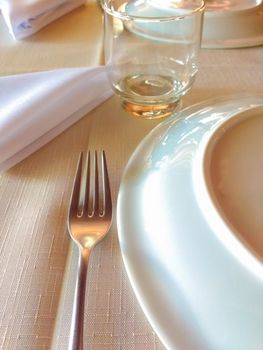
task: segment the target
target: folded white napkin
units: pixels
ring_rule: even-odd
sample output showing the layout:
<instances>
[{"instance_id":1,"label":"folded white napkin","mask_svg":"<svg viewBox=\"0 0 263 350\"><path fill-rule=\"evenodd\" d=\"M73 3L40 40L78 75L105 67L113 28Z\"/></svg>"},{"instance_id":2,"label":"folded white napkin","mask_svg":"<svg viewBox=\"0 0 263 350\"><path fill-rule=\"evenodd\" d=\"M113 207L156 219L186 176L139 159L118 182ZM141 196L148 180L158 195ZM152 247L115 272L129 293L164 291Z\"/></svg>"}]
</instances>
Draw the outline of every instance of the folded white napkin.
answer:
<instances>
[{"instance_id":1,"label":"folded white napkin","mask_svg":"<svg viewBox=\"0 0 263 350\"><path fill-rule=\"evenodd\" d=\"M112 92L104 67L99 67L95 68L73 68L9 76L4 77L0 77L0 170L5 170L12 166L45 144L110 96Z\"/></svg>"},{"instance_id":2,"label":"folded white napkin","mask_svg":"<svg viewBox=\"0 0 263 350\"><path fill-rule=\"evenodd\" d=\"M85 0L0 0L0 8L10 32L15 39L21 39L34 33L51 22L72 10L85 3Z\"/></svg>"}]
</instances>

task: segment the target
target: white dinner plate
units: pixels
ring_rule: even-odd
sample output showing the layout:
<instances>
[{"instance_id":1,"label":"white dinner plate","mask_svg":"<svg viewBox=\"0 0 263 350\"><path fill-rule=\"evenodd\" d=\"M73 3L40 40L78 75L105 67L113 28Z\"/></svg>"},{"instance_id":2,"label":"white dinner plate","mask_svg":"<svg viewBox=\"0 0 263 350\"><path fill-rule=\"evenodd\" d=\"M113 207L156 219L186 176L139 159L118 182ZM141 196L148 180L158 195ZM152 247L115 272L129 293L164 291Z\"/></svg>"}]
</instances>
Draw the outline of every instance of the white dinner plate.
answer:
<instances>
[{"instance_id":1,"label":"white dinner plate","mask_svg":"<svg viewBox=\"0 0 263 350\"><path fill-rule=\"evenodd\" d=\"M120 245L123 258L130 281L141 306L152 326L167 349L199 350L243 350L262 349L263 339L263 234L263 96L244 96L239 96L210 100L186 109L157 126L143 141L134 152L127 165L121 182L117 207L117 220Z\"/></svg>"},{"instance_id":2,"label":"white dinner plate","mask_svg":"<svg viewBox=\"0 0 263 350\"><path fill-rule=\"evenodd\" d=\"M262 0L206 0L206 8L204 16L204 23L203 32L202 47L207 48L233 48L259 46L263 44L263 5Z\"/></svg>"}]
</instances>

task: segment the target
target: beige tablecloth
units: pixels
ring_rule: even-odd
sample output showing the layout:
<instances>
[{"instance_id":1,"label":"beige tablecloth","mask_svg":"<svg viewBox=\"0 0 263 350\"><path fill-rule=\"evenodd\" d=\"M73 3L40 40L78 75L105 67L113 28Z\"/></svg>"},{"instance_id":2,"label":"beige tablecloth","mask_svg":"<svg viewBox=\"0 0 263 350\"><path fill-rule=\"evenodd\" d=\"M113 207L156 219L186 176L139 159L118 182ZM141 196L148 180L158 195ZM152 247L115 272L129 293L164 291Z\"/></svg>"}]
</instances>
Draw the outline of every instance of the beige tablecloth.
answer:
<instances>
[{"instance_id":1,"label":"beige tablecloth","mask_svg":"<svg viewBox=\"0 0 263 350\"><path fill-rule=\"evenodd\" d=\"M126 114L121 108L116 97L113 97L87 115L55 139L22 162L0 176L0 349L50 349L52 343L54 348L65 349L68 341L68 325L70 313L70 291L74 268L76 251L72 250L66 228L66 218L69 199L77 159L80 150L103 148L107 151L114 204L116 200L123 169L131 153L139 142L158 122L134 119ZM112 228L106 239L100 243L93 252L90 262L87 289L87 305L85 313L85 348L96 350L161 350L163 346L140 309L125 272L118 243L115 217ZM0 75L3 75L65 67L93 66L102 63L102 39L101 12L95 1L90 0L87 4L58 20L31 37L20 42L13 41L0 15ZM244 92L255 93L262 92L263 80L263 54L262 47L227 50L202 50L199 74L192 90L182 101L185 106L213 97ZM64 312L63 321L56 319L58 312Z\"/></svg>"}]
</instances>

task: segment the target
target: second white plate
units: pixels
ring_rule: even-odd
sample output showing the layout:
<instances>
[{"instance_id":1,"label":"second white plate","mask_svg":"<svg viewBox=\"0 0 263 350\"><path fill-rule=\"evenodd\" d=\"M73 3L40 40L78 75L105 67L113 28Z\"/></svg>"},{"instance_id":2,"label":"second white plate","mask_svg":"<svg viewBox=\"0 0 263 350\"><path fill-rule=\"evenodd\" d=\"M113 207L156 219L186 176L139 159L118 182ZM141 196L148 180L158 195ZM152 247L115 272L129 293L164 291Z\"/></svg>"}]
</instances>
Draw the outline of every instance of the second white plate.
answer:
<instances>
[{"instance_id":1,"label":"second white plate","mask_svg":"<svg viewBox=\"0 0 263 350\"><path fill-rule=\"evenodd\" d=\"M232 48L258 46L263 44L263 5L261 0L245 0L241 1L233 0L227 0L223 1L217 0L208 0L206 4L206 8L204 16L204 23L203 32L202 47L207 48Z\"/></svg>"}]
</instances>

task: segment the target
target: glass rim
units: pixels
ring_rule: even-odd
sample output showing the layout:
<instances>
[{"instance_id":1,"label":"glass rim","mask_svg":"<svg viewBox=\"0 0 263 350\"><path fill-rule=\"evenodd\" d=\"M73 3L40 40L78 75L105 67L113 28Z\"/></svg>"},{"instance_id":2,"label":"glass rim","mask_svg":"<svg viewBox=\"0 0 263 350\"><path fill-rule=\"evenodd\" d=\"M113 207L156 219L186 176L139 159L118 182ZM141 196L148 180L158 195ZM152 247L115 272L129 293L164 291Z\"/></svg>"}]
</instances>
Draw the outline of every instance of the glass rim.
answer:
<instances>
[{"instance_id":1,"label":"glass rim","mask_svg":"<svg viewBox=\"0 0 263 350\"><path fill-rule=\"evenodd\" d=\"M169 16L149 17L145 16L141 16L131 15L124 12L120 12L115 10L111 7L108 6L108 3L112 3L113 0L100 0L100 4L103 10L110 15L117 18L124 20L136 21L136 20L140 21L155 22L168 21L166 22L172 21L184 19L184 18L193 16L197 13L202 12L205 8L206 4L205 0L200 0L200 6L197 7L187 13Z\"/></svg>"}]
</instances>

